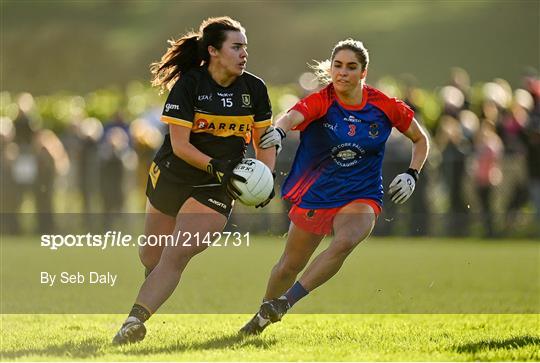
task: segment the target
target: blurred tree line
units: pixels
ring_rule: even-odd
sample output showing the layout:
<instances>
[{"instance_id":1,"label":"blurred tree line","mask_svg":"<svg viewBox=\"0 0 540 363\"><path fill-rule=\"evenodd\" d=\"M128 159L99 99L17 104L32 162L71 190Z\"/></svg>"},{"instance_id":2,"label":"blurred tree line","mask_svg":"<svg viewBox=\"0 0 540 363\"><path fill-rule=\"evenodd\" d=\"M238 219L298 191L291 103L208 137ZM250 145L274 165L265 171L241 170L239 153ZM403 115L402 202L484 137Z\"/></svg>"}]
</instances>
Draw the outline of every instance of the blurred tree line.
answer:
<instances>
[{"instance_id":1,"label":"blurred tree line","mask_svg":"<svg viewBox=\"0 0 540 363\"><path fill-rule=\"evenodd\" d=\"M498 76L507 79L514 86L518 85L523 68L527 65L538 66L540 37L539 26L540 2L487 0L467 2L461 1L397 1L377 2L335 1L330 3L314 1L153 1L149 0L133 1L115 0L86 1L1 0L2 89L14 92L27 91L35 95L67 91L83 93L113 85L125 85L133 80L149 81L148 65L159 58L166 48L166 39L179 36L189 29L197 28L202 19L211 16L229 15L240 20L247 30L250 56L248 69L274 84L291 83L306 67L306 62L327 57L336 41L348 37L363 40L371 54L370 77L376 79L386 74L414 73L422 86L430 88L446 82L448 68L458 64L477 77L474 81L486 81Z\"/></svg>"}]
</instances>

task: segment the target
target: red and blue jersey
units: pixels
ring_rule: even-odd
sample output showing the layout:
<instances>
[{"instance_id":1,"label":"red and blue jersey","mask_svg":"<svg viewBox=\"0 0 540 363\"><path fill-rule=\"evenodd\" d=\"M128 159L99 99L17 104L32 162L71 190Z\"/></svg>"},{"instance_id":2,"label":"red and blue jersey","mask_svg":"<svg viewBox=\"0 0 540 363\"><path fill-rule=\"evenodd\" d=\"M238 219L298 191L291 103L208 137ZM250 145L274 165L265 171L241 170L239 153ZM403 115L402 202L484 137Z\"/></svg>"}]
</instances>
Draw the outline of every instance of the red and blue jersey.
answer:
<instances>
[{"instance_id":1,"label":"red and blue jersey","mask_svg":"<svg viewBox=\"0 0 540 363\"><path fill-rule=\"evenodd\" d=\"M355 106L345 105L337 98L332 83L320 91L310 95L298 102L292 109L304 115L304 121L293 129L301 131L300 142L291 171L282 187L282 196L300 207L312 209L340 207L356 199L363 198L374 199L382 205L383 190L382 179L382 164L386 142L393 126L403 133L408 129L415 113L403 102L394 98L390 98L375 88L365 85L363 89L362 104Z\"/></svg>"}]
</instances>

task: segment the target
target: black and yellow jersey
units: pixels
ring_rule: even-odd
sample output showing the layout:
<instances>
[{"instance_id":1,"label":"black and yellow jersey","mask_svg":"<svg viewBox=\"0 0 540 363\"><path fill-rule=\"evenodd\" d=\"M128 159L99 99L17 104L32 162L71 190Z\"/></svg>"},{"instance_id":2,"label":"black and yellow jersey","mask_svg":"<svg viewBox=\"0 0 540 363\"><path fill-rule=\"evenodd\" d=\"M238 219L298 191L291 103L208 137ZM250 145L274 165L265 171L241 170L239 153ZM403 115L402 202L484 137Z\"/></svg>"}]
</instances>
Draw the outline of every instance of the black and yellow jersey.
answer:
<instances>
[{"instance_id":1,"label":"black and yellow jersey","mask_svg":"<svg viewBox=\"0 0 540 363\"><path fill-rule=\"evenodd\" d=\"M251 132L253 128L264 128L271 125L271 107L266 86L261 79L245 71L229 87L222 87L213 80L206 67L200 67L189 71L180 78L172 88L165 104L161 120L167 123L191 128L190 143L202 152L213 158L222 159L231 159L242 157L251 138ZM166 170L184 184L199 185L216 182L212 176L203 171L192 166L173 154L170 137L167 133L164 143L153 160L160 170Z\"/></svg>"}]
</instances>

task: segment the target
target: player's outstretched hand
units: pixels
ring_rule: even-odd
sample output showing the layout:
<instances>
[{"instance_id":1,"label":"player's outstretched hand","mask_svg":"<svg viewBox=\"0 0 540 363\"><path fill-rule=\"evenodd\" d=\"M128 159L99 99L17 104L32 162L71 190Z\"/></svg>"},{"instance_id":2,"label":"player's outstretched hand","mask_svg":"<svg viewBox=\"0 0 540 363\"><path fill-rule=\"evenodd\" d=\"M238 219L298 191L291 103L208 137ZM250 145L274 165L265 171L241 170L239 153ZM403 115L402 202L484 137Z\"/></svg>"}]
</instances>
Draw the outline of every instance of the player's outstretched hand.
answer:
<instances>
[{"instance_id":1,"label":"player's outstretched hand","mask_svg":"<svg viewBox=\"0 0 540 363\"><path fill-rule=\"evenodd\" d=\"M242 160L242 158L236 158L238 159L227 160L215 159L211 159L207 166L207 172L212 175L225 187L227 192L233 199L237 199L242 193L233 185L232 180L235 179L241 182L245 183L246 179L243 177L234 173L235 168Z\"/></svg>"},{"instance_id":2,"label":"player's outstretched hand","mask_svg":"<svg viewBox=\"0 0 540 363\"><path fill-rule=\"evenodd\" d=\"M398 204L402 204L410 198L414 191L416 182L418 178L418 172L413 169L408 169L407 172L397 175L392 182L389 187L389 191L391 198L392 202Z\"/></svg>"},{"instance_id":3,"label":"player's outstretched hand","mask_svg":"<svg viewBox=\"0 0 540 363\"><path fill-rule=\"evenodd\" d=\"M276 146L276 152L278 155L282 148L281 142L286 136L285 131L278 127L269 126L261 137L259 144L259 148L260 147L264 149L270 148Z\"/></svg>"}]
</instances>

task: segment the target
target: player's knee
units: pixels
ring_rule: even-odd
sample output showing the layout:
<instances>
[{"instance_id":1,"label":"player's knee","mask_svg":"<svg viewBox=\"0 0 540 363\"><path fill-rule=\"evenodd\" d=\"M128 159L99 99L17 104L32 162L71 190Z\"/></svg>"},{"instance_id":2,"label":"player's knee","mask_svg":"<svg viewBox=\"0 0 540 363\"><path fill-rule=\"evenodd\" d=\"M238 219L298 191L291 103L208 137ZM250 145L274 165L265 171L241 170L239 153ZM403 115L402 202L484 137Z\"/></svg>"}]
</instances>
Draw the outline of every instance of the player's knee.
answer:
<instances>
[{"instance_id":1,"label":"player's knee","mask_svg":"<svg viewBox=\"0 0 540 363\"><path fill-rule=\"evenodd\" d=\"M151 249L146 248L142 248L140 249L139 250L139 257L141 262L146 268L151 270L152 269L158 264L161 256L161 251L155 251Z\"/></svg>"},{"instance_id":2,"label":"player's knee","mask_svg":"<svg viewBox=\"0 0 540 363\"><path fill-rule=\"evenodd\" d=\"M203 251L203 249L191 248L182 248L180 249L173 249L164 251L160 260L160 264L162 264L172 269L183 270L188 263L194 256Z\"/></svg>"},{"instance_id":3,"label":"player's knee","mask_svg":"<svg viewBox=\"0 0 540 363\"><path fill-rule=\"evenodd\" d=\"M336 255L345 256L349 255L356 247L362 240L356 236L352 235L345 235L343 236L335 237L334 240L329 248L330 252Z\"/></svg>"}]
</instances>

